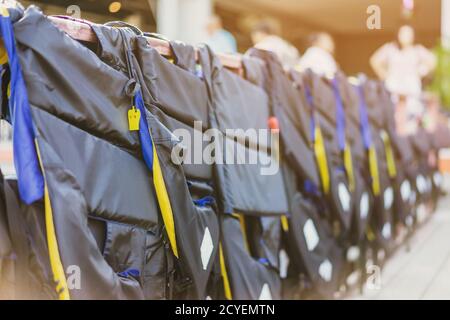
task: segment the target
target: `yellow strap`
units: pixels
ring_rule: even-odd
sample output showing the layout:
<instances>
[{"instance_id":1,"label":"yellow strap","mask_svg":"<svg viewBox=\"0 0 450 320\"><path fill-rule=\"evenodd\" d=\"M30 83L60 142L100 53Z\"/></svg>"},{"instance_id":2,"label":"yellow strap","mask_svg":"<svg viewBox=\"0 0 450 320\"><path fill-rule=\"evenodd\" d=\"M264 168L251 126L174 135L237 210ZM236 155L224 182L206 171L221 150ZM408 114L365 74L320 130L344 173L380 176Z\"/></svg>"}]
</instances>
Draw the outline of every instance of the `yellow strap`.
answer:
<instances>
[{"instance_id":1,"label":"yellow strap","mask_svg":"<svg viewBox=\"0 0 450 320\"><path fill-rule=\"evenodd\" d=\"M315 131L315 139L314 148L316 159L317 164L319 169L319 172L321 177L322 187L325 194L329 194L330 188L330 177L328 167L326 150L325 147L322 132L319 126L316 126Z\"/></svg>"},{"instance_id":2,"label":"yellow strap","mask_svg":"<svg viewBox=\"0 0 450 320\"><path fill-rule=\"evenodd\" d=\"M231 215L233 216L239 220L241 228L241 232L243 236L243 238L247 252L250 253L248 238L247 236L246 223L244 215L235 213Z\"/></svg>"},{"instance_id":3,"label":"yellow strap","mask_svg":"<svg viewBox=\"0 0 450 320\"><path fill-rule=\"evenodd\" d=\"M397 172L394 155L390 138L388 134L384 131L385 130L381 131L381 137L384 143L388 173L390 178L394 178L397 176Z\"/></svg>"},{"instance_id":4,"label":"yellow strap","mask_svg":"<svg viewBox=\"0 0 450 320\"><path fill-rule=\"evenodd\" d=\"M9 15L10 17L9 12L6 6L2 4L0 6L0 15L4 17L9 17Z\"/></svg>"},{"instance_id":5,"label":"yellow strap","mask_svg":"<svg viewBox=\"0 0 450 320\"><path fill-rule=\"evenodd\" d=\"M2 40L0 40L0 64L3 65L7 63L8 63L8 57L7 52L5 48ZM9 11L8 11L6 6L2 5L0 5L0 15L4 17L9 17Z\"/></svg>"},{"instance_id":6,"label":"yellow strap","mask_svg":"<svg viewBox=\"0 0 450 320\"><path fill-rule=\"evenodd\" d=\"M4 43L0 41L0 65L4 65L8 63L8 56L3 44Z\"/></svg>"},{"instance_id":7,"label":"yellow strap","mask_svg":"<svg viewBox=\"0 0 450 320\"><path fill-rule=\"evenodd\" d=\"M370 226L367 228L366 235L369 242L372 242L376 240L376 237Z\"/></svg>"},{"instance_id":8,"label":"yellow strap","mask_svg":"<svg viewBox=\"0 0 450 320\"><path fill-rule=\"evenodd\" d=\"M45 220L47 240L49 255L50 263L55 283L57 283L56 290L59 296L59 300L70 300L70 296L63 266L60 256L54 223L53 217L53 213L47 183L45 179L45 173L41 158L38 143L35 139L36 148L38 157L44 177L45 186L44 189L44 198Z\"/></svg>"},{"instance_id":9,"label":"yellow strap","mask_svg":"<svg viewBox=\"0 0 450 320\"><path fill-rule=\"evenodd\" d=\"M220 244L219 247L219 253L220 265L221 273L223 281L225 298L228 300L232 300L232 296L230 284L227 272L223 251L222 244Z\"/></svg>"},{"instance_id":10,"label":"yellow strap","mask_svg":"<svg viewBox=\"0 0 450 320\"><path fill-rule=\"evenodd\" d=\"M351 148L347 143L344 150L344 164L347 175L349 186L350 191L353 192L355 191L355 180L353 168L353 164L352 157Z\"/></svg>"},{"instance_id":11,"label":"yellow strap","mask_svg":"<svg viewBox=\"0 0 450 320\"><path fill-rule=\"evenodd\" d=\"M175 257L179 258L179 255L176 241L175 226L172 209L170 201L164 179L160 165L158 156L155 145L153 142L153 179L157 197L162 216L171 247Z\"/></svg>"},{"instance_id":12,"label":"yellow strap","mask_svg":"<svg viewBox=\"0 0 450 320\"><path fill-rule=\"evenodd\" d=\"M282 228L284 232L288 232L289 230L289 222L287 217L286 216L282 216L281 218L281 222Z\"/></svg>"},{"instance_id":13,"label":"yellow strap","mask_svg":"<svg viewBox=\"0 0 450 320\"><path fill-rule=\"evenodd\" d=\"M368 154L369 158L369 167L372 180L372 186L373 192L375 196L379 196L380 194L380 184L379 173L376 150L374 146L370 146Z\"/></svg>"}]
</instances>

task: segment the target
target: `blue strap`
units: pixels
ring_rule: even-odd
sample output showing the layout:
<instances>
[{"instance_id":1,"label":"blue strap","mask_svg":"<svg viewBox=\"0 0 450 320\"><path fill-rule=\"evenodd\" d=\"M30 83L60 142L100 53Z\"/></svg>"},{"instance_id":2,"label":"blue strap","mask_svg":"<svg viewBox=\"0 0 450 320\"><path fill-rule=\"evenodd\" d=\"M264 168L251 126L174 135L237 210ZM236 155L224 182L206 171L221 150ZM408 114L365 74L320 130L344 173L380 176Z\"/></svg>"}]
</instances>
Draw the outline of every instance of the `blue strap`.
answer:
<instances>
[{"instance_id":1,"label":"blue strap","mask_svg":"<svg viewBox=\"0 0 450 320\"><path fill-rule=\"evenodd\" d=\"M316 196L320 196L320 192L318 188L311 180L307 179L305 180L304 181L304 187L305 193L311 194Z\"/></svg>"},{"instance_id":2,"label":"blue strap","mask_svg":"<svg viewBox=\"0 0 450 320\"><path fill-rule=\"evenodd\" d=\"M118 273L119 276L127 278L129 277L138 278L140 276L140 272L139 270L130 268L122 272Z\"/></svg>"},{"instance_id":3,"label":"blue strap","mask_svg":"<svg viewBox=\"0 0 450 320\"><path fill-rule=\"evenodd\" d=\"M344 152L346 144L345 131L346 124L345 121L345 116L342 98L339 89L339 84L337 78L334 78L332 82L335 96L336 104L336 126L338 138L339 147L342 152Z\"/></svg>"},{"instance_id":4,"label":"blue strap","mask_svg":"<svg viewBox=\"0 0 450 320\"><path fill-rule=\"evenodd\" d=\"M368 150L372 145L372 141L369 122L369 118L368 115L366 102L362 85L361 85L356 88L359 95L360 107L359 109L360 113L360 120L361 130L365 147Z\"/></svg>"},{"instance_id":5,"label":"blue strap","mask_svg":"<svg viewBox=\"0 0 450 320\"><path fill-rule=\"evenodd\" d=\"M18 180L18 187L21 200L28 205L44 197L44 178L41 171L35 143L35 134L27 92L17 51L15 41L12 23L9 17L0 15L0 26L3 43L8 55L11 74L11 80L10 84L11 94L9 102L9 108L12 121L13 133L13 142L14 162Z\"/></svg>"},{"instance_id":6,"label":"blue strap","mask_svg":"<svg viewBox=\"0 0 450 320\"><path fill-rule=\"evenodd\" d=\"M214 197L210 196L206 196L206 197L196 200L193 201L196 206L203 207L209 206L214 204L215 202L215 201Z\"/></svg>"},{"instance_id":7,"label":"blue strap","mask_svg":"<svg viewBox=\"0 0 450 320\"><path fill-rule=\"evenodd\" d=\"M152 173L153 169L153 143L148 124L146 116L146 110L141 91L139 90L135 93L134 99L135 107L140 111L141 115L139 129L139 134L141 145L142 152L145 164Z\"/></svg>"},{"instance_id":8,"label":"blue strap","mask_svg":"<svg viewBox=\"0 0 450 320\"><path fill-rule=\"evenodd\" d=\"M315 120L315 109L314 100L312 95L311 90L308 84L304 83L304 90L307 102L310 108L311 115L310 124L310 131L312 142L315 142L315 129L316 125Z\"/></svg>"}]
</instances>

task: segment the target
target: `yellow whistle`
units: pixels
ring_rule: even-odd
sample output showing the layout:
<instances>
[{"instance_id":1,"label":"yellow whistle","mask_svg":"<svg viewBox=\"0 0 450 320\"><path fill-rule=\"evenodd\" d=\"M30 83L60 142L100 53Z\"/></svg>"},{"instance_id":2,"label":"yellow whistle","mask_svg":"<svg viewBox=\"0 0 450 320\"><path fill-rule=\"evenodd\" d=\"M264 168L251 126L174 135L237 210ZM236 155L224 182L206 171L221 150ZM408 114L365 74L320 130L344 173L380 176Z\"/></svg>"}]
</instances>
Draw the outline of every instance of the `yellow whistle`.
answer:
<instances>
[{"instance_id":1,"label":"yellow whistle","mask_svg":"<svg viewBox=\"0 0 450 320\"><path fill-rule=\"evenodd\" d=\"M128 111L128 115L129 129L131 131L139 131L139 127L141 114L140 110L136 109L136 107L134 106Z\"/></svg>"}]
</instances>

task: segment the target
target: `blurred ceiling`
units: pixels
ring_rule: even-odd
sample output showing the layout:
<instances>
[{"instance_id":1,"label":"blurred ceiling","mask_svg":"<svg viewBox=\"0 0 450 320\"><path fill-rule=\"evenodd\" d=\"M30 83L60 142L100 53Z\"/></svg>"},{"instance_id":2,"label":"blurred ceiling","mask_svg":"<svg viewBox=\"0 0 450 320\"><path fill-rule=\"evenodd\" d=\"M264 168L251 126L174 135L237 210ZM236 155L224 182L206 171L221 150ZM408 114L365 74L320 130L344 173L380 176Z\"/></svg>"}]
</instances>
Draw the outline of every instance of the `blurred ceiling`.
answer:
<instances>
[{"instance_id":1,"label":"blurred ceiling","mask_svg":"<svg viewBox=\"0 0 450 320\"><path fill-rule=\"evenodd\" d=\"M319 29L329 31L335 34L355 34L367 32L366 23L368 15L366 11L369 6L375 4L381 8L382 24L382 30L379 32L386 32L391 33L396 30L403 21L401 16L402 0L396 0L285 0L241 0L237 1L223 0L215 0L216 5L227 10L240 11L246 11L252 14L269 15L290 20L290 24L298 23L311 29ZM432 32L439 31L440 27L440 6L441 0L415 0L415 14L409 22L420 32Z\"/></svg>"}]
</instances>

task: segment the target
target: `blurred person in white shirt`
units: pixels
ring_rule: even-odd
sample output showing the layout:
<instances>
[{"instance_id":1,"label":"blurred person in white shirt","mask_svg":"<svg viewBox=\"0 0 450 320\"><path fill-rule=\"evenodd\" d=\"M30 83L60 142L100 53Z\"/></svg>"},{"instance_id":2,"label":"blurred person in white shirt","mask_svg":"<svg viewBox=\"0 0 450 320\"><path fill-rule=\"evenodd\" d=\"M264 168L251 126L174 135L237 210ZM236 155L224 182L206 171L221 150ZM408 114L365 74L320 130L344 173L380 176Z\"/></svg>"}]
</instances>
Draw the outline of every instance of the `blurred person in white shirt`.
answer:
<instances>
[{"instance_id":1,"label":"blurred person in white shirt","mask_svg":"<svg viewBox=\"0 0 450 320\"><path fill-rule=\"evenodd\" d=\"M434 69L436 65L436 59L433 53L422 45L415 43L415 34L414 30L411 26L405 25L399 29L397 42L391 42L384 45L375 52L371 58L370 62L373 69L380 79L385 81L388 89L395 94L418 97L420 97L422 90L422 79L431 73Z\"/></svg>"},{"instance_id":2,"label":"blurred person in white shirt","mask_svg":"<svg viewBox=\"0 0 450 320\"><path fill-rule=\"evenodd\" d=\"M285 68L291 68L295 66L298 62L300 57L298 50L291 44L276 34L276 31L273 25L270 21L263 20L257 23L254 27L251 34L252 40L255 48L270 51L276 54L281 62Z\"/></svg>"},{"instance_id":3,"label":"blurred person in white shirt","mask_svg":"<svg viewBox=\"0 0 450 320\"><path fill-rule=\"evenodd\" d=\"M384 45L375 52L370 60L371 66L379 78L385 82L387 88L393 95L394 100L397 104L396 114L396 118L404 120L398 129L406 134L413 134L417 129L417 119L421 118L425 110L423 102L421 101L422 87L422 80L427 76L432 73L436 66L436 58L432 52L423 46L415 43L415 31L411 26L405 25L399 29L396 42L391 42Z\"/></svg>"},{"instance_id":4,"label":"blurred person in white shirt","mask_svg":"<svg viewBox=\"0 0 450 320\"><path fill-rule=\"evenodd\" d=\"M300 71L304 71L310 69L314 72L321 75L328 76L332 77L338 70L338 66L336 62L334 57L335 51L335 44L333 39L331 35L325 32L320 32L313 34L310 38L310 46L300 60L300 61L296 68Z\"/></svg>"}]
</instances>

